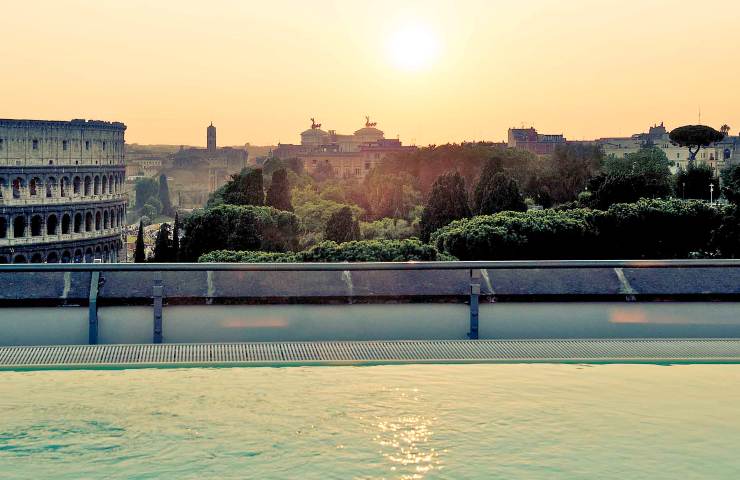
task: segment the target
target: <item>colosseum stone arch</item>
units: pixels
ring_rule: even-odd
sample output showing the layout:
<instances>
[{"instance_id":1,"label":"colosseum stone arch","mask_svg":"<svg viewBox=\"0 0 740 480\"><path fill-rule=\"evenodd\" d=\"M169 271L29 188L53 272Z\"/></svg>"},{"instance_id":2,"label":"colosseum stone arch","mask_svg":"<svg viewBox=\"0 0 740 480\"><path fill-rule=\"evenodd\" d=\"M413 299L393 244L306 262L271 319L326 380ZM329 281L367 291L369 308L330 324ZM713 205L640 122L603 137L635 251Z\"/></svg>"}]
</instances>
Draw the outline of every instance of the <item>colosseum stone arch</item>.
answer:
<instances>
[{"instance_id":1,"label":"colosseum stone arch","mask_svg":"<svg viewBox=\"0 0 740 480\"><path fill-rule=\"evenodd\" d=\"M115 122L74 120L69 122L24 120L0 120L0 139L5 147L0 152L0 263L16 262L47 263L92 261L115 262L122 259L122 227L127 203L121 189L125 172L124 153L125 125ZM32 142L38 148L31 148Z\"/></svg>"}]
</instances>

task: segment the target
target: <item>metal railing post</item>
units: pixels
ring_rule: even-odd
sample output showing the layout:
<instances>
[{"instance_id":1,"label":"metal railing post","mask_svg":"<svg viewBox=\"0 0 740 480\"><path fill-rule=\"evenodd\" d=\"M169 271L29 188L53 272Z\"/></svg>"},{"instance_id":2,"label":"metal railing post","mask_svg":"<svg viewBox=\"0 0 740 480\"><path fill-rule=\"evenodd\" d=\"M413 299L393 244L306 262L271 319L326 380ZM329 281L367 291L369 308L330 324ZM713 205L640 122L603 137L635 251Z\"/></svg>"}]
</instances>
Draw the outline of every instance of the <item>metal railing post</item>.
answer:
<instances>
[{"instance_id":1,"label":"metal railing post","mask_svg":"<svg viewBox=\"0 0 740 480\"><path fill-rule=\"evenodd\" d=\"M163 339L163 329L162 320L163 316L162 312L163 306L163 296L162 273L159 271L155 273L153 289L153 343L158 344L162 343Z\"/></svg>"},{"instance_id":2,"label":"metal railing post","mask_svg":"<svg viewBox=\"0 0 740 480\"><path fill-rule=\"evenodd\" d=\"M480 269L470 269L470 328L468 334L468 338L474 340L479 339L479 308L480 282L481 274Z\"/></svg>"},{"instance_id":3,"label":"metal railing post","mask_svg":"<svg viewBox=\"0 0 740 480\"><path fill-rule=\"evenodd\" d=\"M89 294L89 310L88 314L89 318L89 335L88 342L90 345L94 345L98 343L98 315L97 300L100 283L100 271L92 271L91 276Z\"/></svg>"}]
</instances>

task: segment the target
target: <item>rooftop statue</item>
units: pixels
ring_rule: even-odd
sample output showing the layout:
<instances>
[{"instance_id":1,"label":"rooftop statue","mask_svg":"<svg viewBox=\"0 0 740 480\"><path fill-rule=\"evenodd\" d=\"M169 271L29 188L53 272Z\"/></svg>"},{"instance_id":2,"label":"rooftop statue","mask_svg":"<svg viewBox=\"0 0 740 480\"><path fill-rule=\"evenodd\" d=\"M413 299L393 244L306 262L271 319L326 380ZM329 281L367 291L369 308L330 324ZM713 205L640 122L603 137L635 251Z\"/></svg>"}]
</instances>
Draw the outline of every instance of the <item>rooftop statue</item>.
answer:
<instances>
[{"instance_id":1,"label":"rooftop statue","mask_svg":"<svg viewBox=\"0 0 740 480\"><path fill-rule=\"evenodd\" d=\"M314 118L313 117L310 119L312 123L311 128L312 129L319 129L321 126L320 122L319 124L316 123Z\"/></svg>"},{"instance_id":2,"label":"rooftop statue","mask_svg":"<svg viewBox=\"0 0 740 480\"><path fill-rule=\"evenodd\" d=\"M365 127L368 128L372 128L376 127L377 123L378 122L370 122L370 118L369 116L365 116L366 120Z\"/></svg>"}]
</instances>

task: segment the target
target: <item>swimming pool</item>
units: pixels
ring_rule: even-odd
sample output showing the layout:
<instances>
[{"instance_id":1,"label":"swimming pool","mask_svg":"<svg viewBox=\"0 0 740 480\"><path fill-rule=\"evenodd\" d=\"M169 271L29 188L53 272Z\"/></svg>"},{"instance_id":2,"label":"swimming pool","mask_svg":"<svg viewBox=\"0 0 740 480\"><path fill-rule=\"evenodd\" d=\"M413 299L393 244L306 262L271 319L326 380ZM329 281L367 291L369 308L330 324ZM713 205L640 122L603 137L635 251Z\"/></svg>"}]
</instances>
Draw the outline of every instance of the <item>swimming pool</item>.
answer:
<instances>
[{"instance_id":1,"label":"swimming pool","mask_svg":"<svg viewBox=\"0 0 740 480\"><path fill-rule=\"evenodd\" d=\"M2 478L302 478L421 479L444 478L611 479L737 478L740 466L737 450L740 440L740 365L613 365L503 364L495 365L406 365L363 367L322 367L0 372L0 470Z\"/></svg>"}]
</instances>

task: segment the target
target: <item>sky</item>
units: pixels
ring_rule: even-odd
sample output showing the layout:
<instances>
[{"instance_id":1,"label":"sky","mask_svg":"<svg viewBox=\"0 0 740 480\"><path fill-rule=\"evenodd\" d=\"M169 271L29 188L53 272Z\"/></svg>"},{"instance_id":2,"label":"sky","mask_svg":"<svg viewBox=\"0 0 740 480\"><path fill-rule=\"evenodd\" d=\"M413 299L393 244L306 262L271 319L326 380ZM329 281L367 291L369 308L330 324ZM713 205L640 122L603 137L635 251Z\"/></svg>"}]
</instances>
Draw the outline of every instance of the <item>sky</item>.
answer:
<instances>
[{"instance_id":1,"label":"sky","mask_svg":"<svg viewBox=\"0 0 740 480\"><path fill-rule=\"evenodd\" d=\"M205 127L212 121L218 128L218 145L298 143L312 116L325 128L348 134L364 125L366 114L391 138L400 137L404 143L421 145L474 140L504 140L509 127L534 126L542 133L562 133L572 140L631 135L662 121L670 128L700 120L717 128L728 123L735 135L740 129L740 1L650 0L421 0L259 0L33 0L4 3L0 36L0 118L66 119L83 118L125 122L127 143L205 145Z\"/></svg>"}]
</instances>

